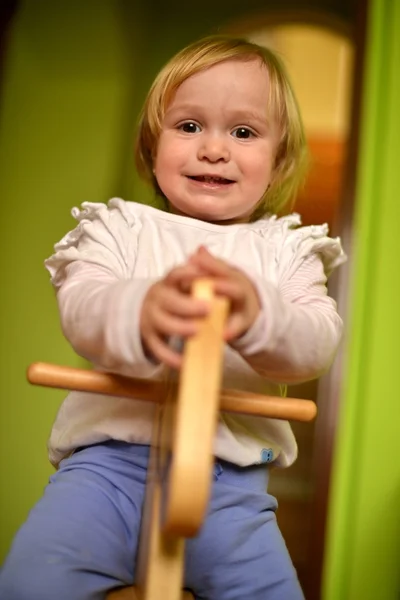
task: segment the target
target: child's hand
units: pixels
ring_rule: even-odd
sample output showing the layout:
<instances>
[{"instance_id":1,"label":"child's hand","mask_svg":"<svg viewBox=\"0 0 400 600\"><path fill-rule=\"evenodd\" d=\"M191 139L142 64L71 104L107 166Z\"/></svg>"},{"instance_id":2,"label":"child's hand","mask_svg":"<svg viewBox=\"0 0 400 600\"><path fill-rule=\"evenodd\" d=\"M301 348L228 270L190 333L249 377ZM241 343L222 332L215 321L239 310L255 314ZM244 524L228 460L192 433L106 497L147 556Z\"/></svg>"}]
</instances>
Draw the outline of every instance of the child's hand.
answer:
<instances>
[{"instance_id":1,"label":"child's hand","mask_svg":"<svg viewBox=\"0 0 400 600\"><path fill-rule=\"evenodd\" d=\"M149 288L143 302L140 319L140 329L143 346L146 352L157 360L173 368L179 369L182 361L181 355L168 346L168 339L171 335L186 338L192 336L197 332L199 325L198 320L208 314L209 310L208 304L202 300L197 300L190 296L191 285L196 278L204 275L201 269L194 264L189 263L170 271L166 277Z\"/></svg>"},{"instance_id":2,"label":"child's hand","mask_svg":"<svg viewBox=\"0 0 400 600\"><path fill-rule=\"evenodd\" d=\"M230 310L227 322L224 336L226 341L231 341L243 335L254 323L260 311L261 307L259 297L253 284L243 271L232 266L220 259L216 258L208 252L206 248L200 247L196 254L189 259L189 263L201 270L204 276L214 279L214 290L217 295L222 295L228 298L230 302Z\"/></svg>"}]
</instances>

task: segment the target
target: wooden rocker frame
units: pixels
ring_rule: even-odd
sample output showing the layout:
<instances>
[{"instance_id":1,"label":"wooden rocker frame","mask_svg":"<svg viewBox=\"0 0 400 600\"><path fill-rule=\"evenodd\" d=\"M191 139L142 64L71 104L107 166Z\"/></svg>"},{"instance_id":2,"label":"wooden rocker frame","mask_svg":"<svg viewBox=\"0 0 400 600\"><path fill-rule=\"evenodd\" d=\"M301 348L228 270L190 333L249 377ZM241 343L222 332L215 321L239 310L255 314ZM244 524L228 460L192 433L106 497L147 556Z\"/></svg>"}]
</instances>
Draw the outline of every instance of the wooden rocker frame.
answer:
<instances>
[{"instance_id":1,"label":"wooden rocker frame","mask_svg":"<svg viewBox=\"0 0 400 600\"><path fill-rule=\"evenodd\" d=\"M45 363L34 363L28 369L28 379L32 384L72 390L96 392L112 396L121 396L151 401L157 404L154 426L136 571L136 585L111 591L107 594L107 600L177 600L194 598L191 593L182 591L185 539L196 535L206 515L212 480L214 438L220 410L288 420L310 421L316 416L316 407L313 402L301 399L276 397L233 390L220 390L223 355L223 329L229 306L225 299L213 295L212 281L200 278L193 286L193 295L211 302L211 312L202 322L199 332L185 343L183 363L178 384L146 381L93 371L58 366Z\"/></svg>"}]
</instances>

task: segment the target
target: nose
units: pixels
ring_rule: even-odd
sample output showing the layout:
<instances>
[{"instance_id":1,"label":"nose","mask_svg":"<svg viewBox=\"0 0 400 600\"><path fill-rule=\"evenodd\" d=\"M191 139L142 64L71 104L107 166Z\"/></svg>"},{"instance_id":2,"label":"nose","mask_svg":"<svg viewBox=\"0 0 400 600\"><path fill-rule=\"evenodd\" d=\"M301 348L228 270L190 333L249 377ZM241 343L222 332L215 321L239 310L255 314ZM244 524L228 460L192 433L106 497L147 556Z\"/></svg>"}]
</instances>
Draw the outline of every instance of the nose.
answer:
<instances>
[{"instance_id":1,"label":"nose","mask_svg":"<svg viewBox=\"0 0 400 600\"><path fill-rule=\"evenodd\" d=\"M205 135L201 137L200 144L198 150L198 160L208 161L212 163L223 162L228 162L230 158L230 152L228 143L224 136L215 134L213 135Z\"/></svg>"}]
</instances>

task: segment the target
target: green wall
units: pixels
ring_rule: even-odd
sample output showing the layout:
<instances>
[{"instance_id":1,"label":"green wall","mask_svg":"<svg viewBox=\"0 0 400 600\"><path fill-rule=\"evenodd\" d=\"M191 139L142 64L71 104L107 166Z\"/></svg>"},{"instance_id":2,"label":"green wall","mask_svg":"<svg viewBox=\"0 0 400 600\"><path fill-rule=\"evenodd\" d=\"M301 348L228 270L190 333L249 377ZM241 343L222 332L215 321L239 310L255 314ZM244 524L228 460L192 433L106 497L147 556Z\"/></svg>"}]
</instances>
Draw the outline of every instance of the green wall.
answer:
<instances>
[{"instance_id":1,"label":"green wall","mask_svg":"<svg viewBox=\"0 0 400 600\"><path fill-rule=\"evenodd\" d=\"M400 2L391 0L371 0L363 98L361 146L357 187L356 241L353 268L353 280L350 294L352 309L349 323L350 337L342 412L337 441L335 472L332 490L324 600L398 600L400 596L400 394L399 390L400 288L400 204L399 200L400 178Z\"/></svg>"},{"instance_id":2,"label":"green wall","mask_svg":"<svg viewBox=\"0 0 400 600\"><path fill-rule=\"evenodd\" d=\"M64 393L29 387L25 380L25 367L35 359L75 365L79 361L62 337L59 326L56 304L42 260L52 252L52 245L74 225L69 210L83 201L104 201L110 197L124 193L129 147L135 119L144 90L136 58L143 52L142 27L145 18L137 8L128 33L123 13L116 2L86 1L65 3L62 10L53 2L26 2L18 13L10 39L2 91L0 133L0 192L1 204L0 267L2 276L0 300L1 337L0 390L0 471L1 475L0 510L0 561L4 556L12 536L32 505L40 496L51 469L47 461L46 442L54 415Z\"/></svg>"}]
</instances>

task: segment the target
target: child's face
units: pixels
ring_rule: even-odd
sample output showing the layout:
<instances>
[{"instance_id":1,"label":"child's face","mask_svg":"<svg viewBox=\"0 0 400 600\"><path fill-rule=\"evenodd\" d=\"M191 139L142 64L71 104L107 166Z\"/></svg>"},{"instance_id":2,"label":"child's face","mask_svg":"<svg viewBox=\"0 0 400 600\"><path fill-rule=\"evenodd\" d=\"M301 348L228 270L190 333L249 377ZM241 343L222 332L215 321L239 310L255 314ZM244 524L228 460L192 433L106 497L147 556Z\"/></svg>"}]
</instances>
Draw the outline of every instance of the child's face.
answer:
<instances>
[{"instance_id":1,"label":"child's face","mask_svg":"<svg viewBox=\"0 0 400 600\"><path fill-rule=\"evenodd\" d=\"M267 70L258 59L247 62L231 60L218 64L190 77L182 83L167 110L162 125L154 167L154 171L158 184L174 212L211 222L242 222L248 219L270 183L278 136L277 127L268 123L267 111L269 91L269 79Z\"/></svg>"}]
</instances>

